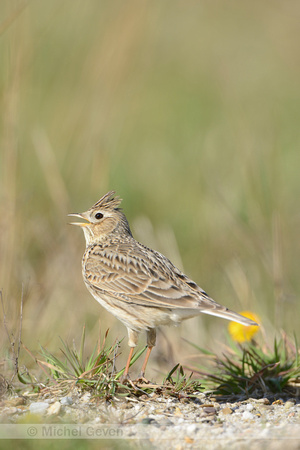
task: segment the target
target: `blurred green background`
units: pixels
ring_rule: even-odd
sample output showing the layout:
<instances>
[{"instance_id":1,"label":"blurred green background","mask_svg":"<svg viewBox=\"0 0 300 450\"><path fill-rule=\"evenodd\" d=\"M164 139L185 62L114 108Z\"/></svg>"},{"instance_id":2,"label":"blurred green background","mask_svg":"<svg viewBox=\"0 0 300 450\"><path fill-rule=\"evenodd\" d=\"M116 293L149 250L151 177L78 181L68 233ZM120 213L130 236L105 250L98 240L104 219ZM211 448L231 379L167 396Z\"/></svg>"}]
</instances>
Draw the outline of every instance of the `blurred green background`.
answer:
<instances>
[{"instance_id":1,"label":"blurred green background","mask_svg":"<svg viewBox=\"0 0 300 450\"><path fill-rule=\"evenodd\" d=\"M126 329L98 305L85 288L81 275L81 259L85 246L82 232L67 225L67 213L86 210L111 188L124 199L122 205L137 239L163 253L197 282L217 301L237 311L248 309L260 316L264 332L272 339L282 328L292 334L299 326L300 177L299 172L300 102L299 1L242 1L116 1L78 0L24 1L2 0L0 4L0 97L1 105L0 142L0 231L0 282L8 331L17 337L22 286L24 299L22 341L35 353L39 343L55 352L60 345L59 338L79 342L83 323L87 326L87 353L98 339L99 319L103 333L109 326L111 340L124 337L121 359L127 358ZM158 377L158 370L175 362L188 363L194 351L182 338L212 350L225 337L227 322L205 315L185 322L178 328L161 330L150 364L150 378ZM5 348L9 347L5 328L1 326L0 336Z\"/></svg>"}]
</instances>

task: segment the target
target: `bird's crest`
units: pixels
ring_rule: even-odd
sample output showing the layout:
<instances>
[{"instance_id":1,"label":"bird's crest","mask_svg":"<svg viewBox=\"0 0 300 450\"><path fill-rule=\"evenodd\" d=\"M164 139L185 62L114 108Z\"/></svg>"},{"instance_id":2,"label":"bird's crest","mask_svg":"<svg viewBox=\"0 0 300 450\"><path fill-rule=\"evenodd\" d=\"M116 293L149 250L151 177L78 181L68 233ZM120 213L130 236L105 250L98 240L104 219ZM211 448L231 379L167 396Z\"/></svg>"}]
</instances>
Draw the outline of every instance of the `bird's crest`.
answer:
<instances>
[{"instance_id":1,"label":"bird's crest","mask_svg":"<svg viewBox=\"0 0 300 450\"><path fill-rule=\"evenodd\" d=\"M97 209L99 208L112 210L113 209L118 209L118 207L122 201L122 199L118 196L114 197L115 193L115 191L110 191L102 197L93 205L91 209Z\"/></svg>"}]
</instances>

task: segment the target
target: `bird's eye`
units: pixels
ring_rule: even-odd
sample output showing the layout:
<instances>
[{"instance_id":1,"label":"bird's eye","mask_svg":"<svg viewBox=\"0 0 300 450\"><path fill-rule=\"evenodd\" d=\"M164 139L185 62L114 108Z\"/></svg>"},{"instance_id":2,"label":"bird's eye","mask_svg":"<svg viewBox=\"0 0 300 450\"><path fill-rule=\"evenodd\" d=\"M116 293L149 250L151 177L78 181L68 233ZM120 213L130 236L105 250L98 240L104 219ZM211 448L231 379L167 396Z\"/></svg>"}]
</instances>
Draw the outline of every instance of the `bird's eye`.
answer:
<instances>
[{"instance_id":1,"label":"bird's eye","mask_svg":"<svg viewBox=\"0 0 300 450\"><path fill-rule=\"evenodd\" d=\"M95 214L95 218L98 220L101 220L99 219L103 218L103 214L99 212Z\"/></svg>"}]
</instances>

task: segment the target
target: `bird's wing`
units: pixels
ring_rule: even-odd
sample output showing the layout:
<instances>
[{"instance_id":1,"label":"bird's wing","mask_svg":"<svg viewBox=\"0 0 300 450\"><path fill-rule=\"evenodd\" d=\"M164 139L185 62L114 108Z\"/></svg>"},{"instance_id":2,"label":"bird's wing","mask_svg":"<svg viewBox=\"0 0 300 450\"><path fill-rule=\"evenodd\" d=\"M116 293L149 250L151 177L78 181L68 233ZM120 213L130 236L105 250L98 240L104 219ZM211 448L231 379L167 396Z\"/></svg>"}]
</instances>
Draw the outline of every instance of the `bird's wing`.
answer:
<instances>
[{"instance_id":1,"label":"bird's wing","mask_svg":"<svg viewBox=\"0 0 300 450\"><path fill-rule=\"evenodd\" d=\"M84 262L84 274L85 282L93 288L132 303L133 302L141 305L166 308L189 308L198 309L201 297L209 299L205 292L173 266L171 262L157 252L137 246L133 247L127 244L120 244L104 248L95 245L86 254ZM188 285L186 281L190 281L194 288Z\"/></svg>"},{"instance_id":2,"label":"bird's wing","mask_svg":"<svg viewBox=\"0 0 300 450\"><path fill-rule=\"evenodd\" d=\"M173 265L168 259L161 254L145 247L141 244L119 243L105 248L95 245L86 251L84 258L84 280L91 290L111 296L126 303L135 304L148 307L175 309L189 309L235 321L247 325L257 325L256 323L245 317L238 314L219 304L212 299L194 282Z\"/></svg>"}]
</instances>

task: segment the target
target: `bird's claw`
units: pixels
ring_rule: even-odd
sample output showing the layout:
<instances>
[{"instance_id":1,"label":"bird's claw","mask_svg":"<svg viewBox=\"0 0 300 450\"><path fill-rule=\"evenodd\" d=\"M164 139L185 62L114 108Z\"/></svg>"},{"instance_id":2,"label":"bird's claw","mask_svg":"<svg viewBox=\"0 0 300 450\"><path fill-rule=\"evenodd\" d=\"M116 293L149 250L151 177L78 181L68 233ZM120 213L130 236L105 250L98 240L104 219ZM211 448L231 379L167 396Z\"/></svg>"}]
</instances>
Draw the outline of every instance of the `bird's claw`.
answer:
<instances>
[{"instance_id":1,"label":"bird's claw","mask_svg":"<svg viewBox=\"0 0 300 450\"><path fill-rule=\"evenodd\" d=\"M145 378L144 373L140 373L140 374L137 379L134 380L134 383L138 384L140 383L149 384L150 382L149 380Z\"/></svg>"}]
</instances>

